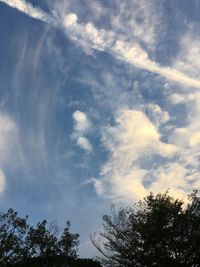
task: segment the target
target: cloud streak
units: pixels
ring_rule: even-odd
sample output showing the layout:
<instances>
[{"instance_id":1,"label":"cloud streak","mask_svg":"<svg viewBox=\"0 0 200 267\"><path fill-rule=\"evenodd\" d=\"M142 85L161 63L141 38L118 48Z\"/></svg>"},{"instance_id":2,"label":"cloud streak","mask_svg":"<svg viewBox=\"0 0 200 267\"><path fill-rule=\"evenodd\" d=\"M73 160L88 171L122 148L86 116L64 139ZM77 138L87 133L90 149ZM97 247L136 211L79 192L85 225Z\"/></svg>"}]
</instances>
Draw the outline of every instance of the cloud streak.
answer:
<instances>
[{"instance_id":1,"label":"cloud streak","mask_svg":"<svg viewBox=\"0 0 200 267\"><path fill-rule=\"evenodd\" d=\"M38 8L33 7L31 4L25 1L21 0L0 0L0 2L4 3L13 8L15 8L21 12L22 12L31 17L42 21L45 22L49 22L51 21L51 17L40 9Z\"/></svg>"},{"instance_id":2,"label":"cloud streak","mask_svg":"<svg viewBox=\"0 0 200 267\"><path fill-rule=\"evenodd\" d=\"M138 46L134 46L130 48L128 48L124 42L118 41L117 42L113 52L115 52L117 57L122 58L120 59L125 60L131 64L136 66L140 68L162 76L168 79L169 80L183 84L189 86L197 88L200 88L200 81L195 79L191 78L182 72L179 71L174 68L166 67L162 67L157 63L149 59L148 54L142 49Z\"/></svg>"},{"instance_id":3,"label":"cloud streak","mask_svg":"<svg viewBox=\"0 0 200 267\"><path fill-rule=\"evenodd\" d=\"M78 41L84 46L88 45L93 48L102 51L106 51L112 54L117 58L127 62L132 65L144 70L160 75L165 78L172 81L180 83L184 85L193 87L200 88L200 81L196 79L191 78L186 74L173 68L169 67L162 67L156 62L150 59L147 52L137 43L131 43L118 39L118 37L115 33L111 31L107 31L103 29L97 29L91 22L84 24L79 24L76 14L69 14L64 18L63 24L67 32L71 37L74 41Z\"/></svg>"},{"instance_id":4,"label":"cloud streak","mask_svg":"<svg viewBox=\"0 0 200 267\"><path fill-rule=\"evenodd\" d=\"M6 185L6 175L4 170L8 167L8 164L10 167L10 162L15 162L13 165L17 164L16 163L16 160L14 150L15 152L19 149L17 149L18 130L16 125L14 121L6 114L0 113L0 193L3 193L5 189Z\"/></svg>"},{"instance_id":5,"label":"cloud streak","mask_svg":"<svg viewBox=\"0 0 200 267\"><path fill-rule=\"evenodd\" d=\"M78 23L78 16L74 13L67 14L64 18L60 17L60 22L38 8L33 7L30 3L19 1L21 0L0 0L0 1L36 19L59 26L61 24L64 28L68 35L75 41L80 43L83 47L87 47L96 49L102 51L106 51L110 53L116 57L127 62L132 65L144 70L157 74L169 80L191 87L200 88L200 80L192 78L186 74L174 68L168 67L162 67L156 62L150 59L147 52L136 42L128 43L118 38L118 34L111 30L100 29L96 28L92 22L89 22L85 24L81 23Z\"/></svg>"}]
</instances>

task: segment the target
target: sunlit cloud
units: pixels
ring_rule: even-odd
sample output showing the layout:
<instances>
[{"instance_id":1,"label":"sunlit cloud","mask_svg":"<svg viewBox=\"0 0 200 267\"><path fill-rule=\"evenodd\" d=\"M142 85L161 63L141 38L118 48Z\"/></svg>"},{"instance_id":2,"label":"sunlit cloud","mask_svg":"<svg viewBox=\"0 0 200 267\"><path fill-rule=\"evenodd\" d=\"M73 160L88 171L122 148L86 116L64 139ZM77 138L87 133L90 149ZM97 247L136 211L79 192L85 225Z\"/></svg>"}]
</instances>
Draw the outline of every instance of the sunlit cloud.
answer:
<instances>
[{"instance_id":1,"label":"sunlit cloud","mask_svg":"<svg viewBox=\"0 0 200 267\"><path fill-rule=\"evenodd\" d=\"M100 176L98 180L94 179L94 184L97 192L106 196L122 199L130 199L142 197L148 192L150 186L145 186L145 180L152 175L152 181L158 166L156 166L154 162L151 167L149 165L151 161L153 162L155 157L164 157L166 160L171 158L177 154L180 149L175 145L161 141L160 134L158 130L143 112L138 110L130 110L126 109L119 112L116 118L116 125L107 127L103 129L103 136L102 143L110 153L110 158L108 161L102 168ZM166 184L163 184L162 190L166 190Z\"/></svg>"}]
</instances>

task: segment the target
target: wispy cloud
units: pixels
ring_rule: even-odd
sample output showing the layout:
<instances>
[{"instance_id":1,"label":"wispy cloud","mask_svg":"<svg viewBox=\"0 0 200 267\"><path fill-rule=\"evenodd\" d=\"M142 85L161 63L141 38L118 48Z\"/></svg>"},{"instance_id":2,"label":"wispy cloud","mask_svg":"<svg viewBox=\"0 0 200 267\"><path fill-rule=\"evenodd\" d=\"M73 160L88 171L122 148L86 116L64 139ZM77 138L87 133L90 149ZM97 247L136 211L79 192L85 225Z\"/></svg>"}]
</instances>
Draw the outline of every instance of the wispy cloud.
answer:
<instances>
[{"instance_id":1,"label":"wispy cloud","mask_svg":"<svg viewBox=\"0 0 200 267\"><path fill-rule=\"evenodd\" d=\"M168 94L164 101L168 101L173 109L178 104L182 104L187 115L182 126L176 125L176 121L170 122L170 117L174 110L164 110L157 104L144 104L148 115L141 109L128 105L127 101L123 99L121 106L116 104L115 108L118 112L113 111L116 120L114 124L102 128L102 143L110 155L108 162L103 165L101 173L97 179L93 179L97 191L102 195L107 195L118 198L141 197L151 190L156 191L166 190L166 186L176 193L183 196L183 192L188 191L194 186L199 187L197 176L199 172L198 161L199 155L200 133L199 116L200 112L199 105L200 101L199 93L189 87L200 88L199 72L199 40L193 41L193 35L185 35L180 42L180 51L169 67L163 66L155 60L151 53L155 49L162 27L159 16L150 17L154 12L153 8L146 1L142 1L138 4L132 20L131 14L133 9L120 1L116 1L117 9L111 16L107 26L97 23L94 17L90 16L83 20L75 10L59 11L56 20L38 8L33 7L30 3L13 0L0 0L2 2L32 17L60 27L70 38L88 52L98 50L108 52L117 59L122 60L133 66L159 75L170 81L182 84L184 89L177 86L175 91L171 93L173 89L168 89L162 84ZM89 153L93 148L87 136L91 126L90 122L86 113L78 110L73 115L74 127L72 137L76 144ZM105 7L98 6L98 18L105 11ZM119 97L113 89L111 93L115 93L115 99L122 97L122 92ZM168 123L166 129L159 130L164 123ZM110 89L107 83L106 91ZM175 87L171 82L169 86ZM113 98L110 93L108 98ZM143 15L137 17L138 13ZM171 116L176 117L176 113Z\"/></svg>"},{"instance_id":2,"label":"wispy cloud","mask_svg":"<svg viewBox=\"0 0 200 267\"><path fill-rule=\"evenodd\" d=\"M162 67L156 62L150 59L147 52L137 43L131 43L126 41L120 40L118 36L112 31L107 31L103 29L97 29L91 21L85 24L79 24L76 14L68 14L64 20L64 25L69 35L75 41L77 41L84 46L88 45L90 47L103 51L107 51L119 59L124 60L129 63L137 67L151 72L162 76L169 80L193 87L200 88L200 81L196 79L192 78L186 74L174 68L168 67ZM73 18L73 23L69 23L69 18Z\"/></svg>"},{"instance_id":3,"label":"wispy cloud","mask_svg":"<svg viewBox=\"0 0 200 267\"><path fill-rule=\"evenodd\" d=\"M51 20L50 16L44 12L39 8L36 8L32 6L33 5L25 1L21 0L0 0L0 2L4 3L13 8L15 8L31 17L45 22L50 22Z\"/></svg>"},{"instance_id":4,"label":"wispy cloud","mask_svg":"<svg viewBox=\"0 0 200 267\"><path fill-rule=\"evenodd\" d=\"M179 71L174 68L166 67L162 67L157 63L149 59L148 54L142 49L138 46L134 46L129 48L129 44L128 47L124 42L118 41L117 40L116 46L114 50L121 59L125 59L128 62L138 67L149 71L153 73L156 73L168 79L169 80L173 81L189 86L193 87L200 88L200 81L192 78L182 72Z\"/></svg>"},{"instance_id":5,"label":"wispy cloud","mask_svg":"<svg viewBox=\"0 0 200 267\"><path fill-rule=\"evenodd\" d=\"M17 147L18 132L17 127L15 123L7 114L2 114L1 112L0 117L0 193L3 193L5 189L6 185L6 177L5 170L12 161L15 161L15 157L14 154L16 153ZM13 165L17 164L15 162Z\"/></svg>"},{"instance_id":6,"label":"wispy cloud","mask_svg":"<svg viewBox=\"0 0 200 267\"><path fill-rule=\"evenodd\" d=\"M190 31L187 31L181 38L179 42L180 44L180 48L178 53L173 62L174 68L176 68L180 71L185 72L192 76L193 77L198 78L200 74L200 67L199 63L200 57L200 39L198 35L194 32Z\"/></svg>"},{"instance_id":7,"label":"wispy cloud","mask_svg":"<svg viewBox=\"0 0 200 267\"><path fill-rule=\"evenodd\" d=\"M156 62L150 59L148 53L141 47L139 42L135 41L125 41L126 37L122 34L120 39L118 32L116 32L112 29L108 30L104 29L99 29L95 26L93 22L83 23L79 23L77 14L73 13L66 14L64 17L62 13L60 16L60 24L58 21L42 11L41 9L33 7L30 3L26 2L22 2L19 0L0 0L0 2L3 2L12 7L16 8L22 12L34 18L47 22L51 22L57 25L62 24L65 30L70 37L75 41L80 43L83 47L87 47L109 52L118 58L127 62L137 67L151 72L162 76L169 80L193 87L200 88L200 82L198 79L192 78L189 75L174 68L168 67L164 67L160 65ZM147 36L141 29L139 36ZM149 40L154 38L149 36ZM147 31L148 27L145 26ZM156 33L152 34L152 36Z\"/></svg>"}]
</instances>

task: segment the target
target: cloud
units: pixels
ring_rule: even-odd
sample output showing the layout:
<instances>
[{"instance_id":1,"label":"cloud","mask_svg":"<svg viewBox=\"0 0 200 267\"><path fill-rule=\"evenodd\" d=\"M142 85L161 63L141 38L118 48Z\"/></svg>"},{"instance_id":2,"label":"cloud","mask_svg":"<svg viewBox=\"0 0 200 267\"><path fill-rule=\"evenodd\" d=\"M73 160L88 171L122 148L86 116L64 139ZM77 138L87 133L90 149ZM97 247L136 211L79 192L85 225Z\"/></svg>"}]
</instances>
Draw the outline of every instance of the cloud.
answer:
<instances>
[{"instance_id":1,"label":"cloud","mask_svg":"<svg viewBox=\"0 0 200 267\"><path fill-rule=\"evenodd\" d=\"M4 3L13 8L15 8L31 17L45 22L50 22L51 20L50 16L49 16L44 12L41 9L33 7L31 4L25 1L21 0L0 0L0 2Z\"/></svg>"},{"instance_id":2,"label":"cloud","mask_svg":"<svg viewBox=\"0 0 200 267\"><path fill-rule=\"evenodd\" d=\"M200 109L199 105L200 101L200 96L199 92L195 92L191 93L189 90L188 94L186 91L181 103L185 108L186 116L184 124L184 127L175 127L172 132L168 139L172 141L181 148L180 159L180 164L186 167L188 171L188 175L193 182L195 186L199 187L198 183L199 179L198 177L200 173L199 166L199 161L200 151L199 147L200 141L200 123L199 121Z\"/></svg>"},{"instance_id":3,"label":"cloud","mask_svg":"<svg viewBox=\"0 0 200 267\"><path fill-rule=\"evenodd\" d=\"M102 143L109 153L109 160L104 165L98 178L93 180L98 193L102 195L110 195L114 197L130 198L142 196L152 190L165 190L168 185L172 185L171 189L180 194L191 189L194 185L198 187L199 160L199 129L200 99L199 94L194 88L200 89L199 72L199 40L191 34L185 35L180 42L180 50L170 67L164 67L154 60L155 56L152 52L156 49L159 35L163 28L161 16L156 15L160 12L155 12L154 7L145 1L134 1L135 11L132 15L131 1L127 4L121 1L116 1L114 11L107 12L108 19L107 23L99 23L106 8L100 4L97 19L93 16L80 16L75 7L56 14L58 19L47 20L44 15L50 16L26 2L12 1L1 1L20 10L28 15L51 23L61 28L75 42L84 48L106 51L116 58L124 61L142 70L157 74L171 81L185 85L181 87L172 85L171 89L161 86L168 94L163 101L167 107L163 110L157 103L144 103L145 108L141 109L128 104L126 97L120 102L116 101L110 110L113 112L113 106L119 111L114 115L116 119L114 124L102 128ZM93 148L87 136L91 128L91 124L86 114L77 110L73 115L74 125L72 136L78 146L87 151L91 151ZM114 88L111 92L109 85L105 83L105 89L109 91L106 98L114 99L110 94L115 93L115 99L123 96L121 92L127 88L122 88L118 97L119 90ZM181 120L176 112L179 108L178 104L184 107L185 117ZM113 88L116 83L113 78ZM192 90L186 87L194 87ZM170 103L170 108L166 105ZM68 5L75 6L73 3Z\"/></svg>"},{"instance_id":4,"label":"cloud","mask_svg":"<svg viewBox=\"0 0 200 267\"><path fill-rule=\"evenodd\" d=\"M83 112L78 110L73 113L74 124L75 123L74 127L76 132L79 133L83 134L84 133L88 131L90 127L91 126L86 114Z\"/></svg>"},{"instance_id":5,"label":"cloud","mask_svg":"<svg viewBox=\"0 0 200 267\"><path fill-rule=\"evenodd\" d=\"M6 185L6 175L4 169L6 169L9 165L10 167L10 162L14 162L12 168L16 163L16 159L14 155L16 155L17 147L17 140L18 132L17 127L13 120L6 114L0 113L0 193L3 193L5 189Z\"/></svg>"},{"instance_id":6,"label":"cloud","mask_svg":"<svg viewBox=\"0 0 200 267\"><path fill-rule=\"evenodd\" d=\"M139 4L137 0L125 1L124 2L117 0L115 6L115 10L111 13L110 20L111 25L115 32L120 32L127 36L127 37L131 42L135 41L145 43L146 46L153 48L157 40L157 36L161 30L162 26L160 22L160 18L163 14L162 7L158 1L150 2L144 0L140 0Z\"/></svg>"},{"instance_id":7,"label":"cloud","mask_svg":"<svg viewBox=\"0 0 200 267\"><path fill-rule=\"evenodd\" d=\"M177 162L169 162L164 165L165 166L161 166L155 171L154 175L158 178L153 181L153 182L150 187L149 190L153 192L158 193L166 191L168 189L170 190L170 194L177 198L182 199L187 199L187 194L190 193L193 188L193 186L190 182L190 176L188 175L188 171L186 167L181 164Z\"/></svg>"},{"instance_id":8,"label":"cloud","mask_svg":"<svg viewBox=\"0 0 200 267\"><path fill-rule=\"evenodd\" d=\"M174 67L183 72L187 73L193 77L198 78L200 74L200 68L199 64L200 56L200 39L197 35L196 33L190 32L186 32L182 37L179 42L180 43L180 47L178 55L175 58L173 63Z\"/></svg>"},{"instance_id":9,"label":"cloud","mask_svg":"<svg viewBox=\"0 0 200 267\"><path fill-rule=\"evenodd\" d=\"M190 146L195 146L200 144L200 132L197 132L193 134L190 136L189 142Z\"/></svg>"},{"instance_id":10,"label":"cloud","mask_svg":"<svg viewBox=\"0 0 200 267\"><path fill-rule=\"evenodd\" d=\"M72 136L72 138L76 140L76 144L86 151L88 152L92 151L92 146L88 138L85 137L85 136L90 129L91 128L91 124L87 116L84 112L78 110L73 113L74 125L74 130Z\"/></svg>"},{"instance_id":11,"label":"cloud","mask_svg":"<svg viewBox=\"0 0 200 267\"><path fill-rule=\"evenodd\" d=\"M3 193L5 189L6 184L6 180L5 175L1 169L0 171L0 193Z\"/></svg>"},{"instance_id":12,"label":"cloud","mask_svg":"<svg viewBox=\"0 0 200 267\"><path fill-rule=\"evenodd\" d=\"M154 61L150 60L147 53L142 48L137 45L135 45L131 47L129 47L130 45L125 43L121 41L117 41L115 47L113 51L115 52L118 57L138 67L156 74L158 74L168 79L169 80L193 87L200 88L200 81L189 77L188 75L175 69L175 68L166 67L162 67L157 63Z\"/></svg>"},{"instance_id":13,"label":"cloud","mask_svg":"<svg viewBox=\"0 0 200 267\"><path fill-rule=\"evenodd\" d=\"M65 15L64 22L64 26L67 27L76 25L78 18L76 14L72 13L70 14L66 16Z\"/></svg>"},{"instance_id":14,"label":"cloud","mask_svg":"<svg viewBox=\"0 0 200 267\"><path fill-rule=\"evenodd\" d=\"M138 81L131 88L129 84L129 77L126 76L125 83L122 83L124 73L123 69L121 74L118 70L117 75L108 72L107 76L101 75L102 82L98 79L89 85L94 88L97 95L103 90L101 99L104 105L107 100L106 106L115 118L115 123L102 117L101 124L107 125L102 128L102 143L108 154L102 167L100 174L91 180L97 193L102 197L125 201L141 198L151 191L156 193L166 191L169 187L170 193L177 197L183 198L195 188L200 188L199 179L199 165L198 161L200 153L199 146L193 144L198 143L199 132L200 96L197 90L172 86L158 82L155 78L150 75L145 75L145 80ZM157 94L157 90L161 88L165 88L165 92L159 98L152 98L145 100L141 94L141 102L137 97L137 87L142 93L148 90L148 94ZM139 126L148 125L146 128L147 135L144 139ZM130 137L125 146L127 137L122 137L122 128ZM144 143L140 142L139 138L135 138L137 129ZM176 103L171 101L172 95L180 99ZM127 125L132 126L132 134ZM134 139L139 140L134 144ZM93 80L89 77L89 83ZM125 93L128 97L123 97ZM176 106L179 102L180 106ZM134 125L138 125L135 129ZM135 117L135 122L132 118ZM121 102L116 99L122 100Z\"/></svg>"},{"instance_id":15,"label":"cloud","mask_svg":"<svg viewBox=\"0 0 200 267\"><path fill-rule=\"evenodd\" d=\"M144 50L138 41L134 39L132 40L126 41L126 32L120 36L122 36L120 39L118 32L115 32L115 28L109 30L103 29L99 29L95 26L93 22L82 23L78 23L78 18L77 14L73 13L69 13L64 16L60 14L60 21L69 37L83 46L83 48L92 48L103 51L107 51L116 57L129 63L137 67L151 72L160 75L169 80L183 84L191 87L200 88L200 80L191 77L185 73L174 68L161 66L156 62L150 59L147 51ZM19 0L0 0L1 2L5 3L10 6L16 8L22 12L32 17L55 25L59 25L59 22L55 19L51 17L38 8L34 8L31 4L26 2L22 2ZM144 18L149 13L145 12L149 9L144 9L146 1L144 1L141 6L144 13ZM141 28L138 34L141 40L142 36L147 36ZM149 41L145 41L151 43L150 39L154 39L155 32L154 34L152 30L151 37L148 37ZM114 22L112 23L116 25L120 23ZM145 33L149 27L144 26L146 27ZM184 61L180 64L184 65Z\"/></svg>"},{"instance_id":16,"label":"cloud","mask_svg":"<svg viewBox=\"0 0 200 267\"><path fill-rule=\"evenodd\" d=\"M110 153L110 157L103 167L102 167L99 179L94 179L94 185L97 191L101 195L107 196L117 199L125 200L142 197L148 192L149 188L145 187L145 180L147 180L149 175L151 176L157 167L155 158L157 158L157 162L159 162L159 157L168 160L175 156L178 151L177 146L169 143L162 142L158 130L144 113L139 110L124 109L118 112L116 119L116 124L113 126L108 126L103 129L103 135L102 142L104 146ZM162 186L166 190L165 185Z\"/></svg>"},{"instance_id":17,"label":"cloud","mask_svg":"<svg viewBox=\"0 0 200 267\"><path fill-rule=\"evenodd\" d=\"M145 107L151 119L155 126L159 127L168 122L169 122L170 118L170 116L168 112L167 111L163 111L159 105L158 104L154 104L150 103L151 104L147 104L146 107Z\"/></svg>"},{"instance_id":18,"label":"cloud","mask_svg":"<svg viewBox=\"0 0 200 267\"><path fill-rule=\"evenodd\" d=\"M13 145L15 142L15 141L17 134L17 128L14 122L8 115L4 114L0 114L0 160L1 164L4 164L7 159L9 158L12 148L13 150Z\"/></svg>"},{"instance_id":19,"label":"cloud","mask_svg":"<svg viewBox=\"0 0 200 267\"><path fill-rule=\"evenodd\" d=\"M120 40L117 34L111 30L107 31L103 29L97 29L91 21L85 24L77 23L78 18L76 17L76 23L70 24L66 26L65 19L63 20L63 24L65 28L67 33L73 40L78 42L85 47L88 46L98 50L105 51L109 52L117 58L125 61L137 67L151 72L162 76L169 80L193 87L200 88L200 80L192 78L186 74L174 68L168 67L162 67L156 62L150 59L148 53L141 47L139 43L127 41ZM67 18L75 15L76 14L67 14Z\"/></svg>"},{"instance_id":20,"label":"cloud","mask_svg":"<svg viewBox=\"0 0 200 267\"><path fill-rule=\"evenodd\" d=\"M173 104L177 104L184 103L186 101L186 97L188 97L188 95L180 94L176 93L172 93L169 97L171 103Z\"/></svg>"},{"instance_id":21,"label":"cloud","mask_svg":"<svg viewBox=\"0 0 200 267\"><path fill-rule=\"evenodd\" d=\"M99 177L92 180L97 193L104 197L122 201L127 201L139 199L145 196L151 191L155 193L164 192L169 188L172 195L179 198L184 198L195 188L200 189L199 174L200 174L199 163L200 150L199 148L200 140L200 126L199 119L200 109L199 105L200 101L200 95L197 91L192 93L188 91L188 96L185 91L184 101L181 103L185 105L186 111L186 115L181 122L186 127L179 127L169 115L168 111L163 111L158 104L146 104L143 109L147 111L148 117L142 110L130 109L119 109L117 113L114 125L109 125L102 128L102 143L108 152L109 156L107 161L102 167ZM174 117L177 113L172 113ZM166 124L165 128L162 124Z\"/></svg>"},{"instance_id":22,"label":"cloud","mask_svg":"<svg viewBox=\"0 0 200 267\"><path fill-rule=\"evenodd\" d=\"M85 150L89 152L92 151L92 146L88 139L85 137L81 136L79 137L78 137L76 141L77 145L78 145Z\"/></svg>"}]
</instances>

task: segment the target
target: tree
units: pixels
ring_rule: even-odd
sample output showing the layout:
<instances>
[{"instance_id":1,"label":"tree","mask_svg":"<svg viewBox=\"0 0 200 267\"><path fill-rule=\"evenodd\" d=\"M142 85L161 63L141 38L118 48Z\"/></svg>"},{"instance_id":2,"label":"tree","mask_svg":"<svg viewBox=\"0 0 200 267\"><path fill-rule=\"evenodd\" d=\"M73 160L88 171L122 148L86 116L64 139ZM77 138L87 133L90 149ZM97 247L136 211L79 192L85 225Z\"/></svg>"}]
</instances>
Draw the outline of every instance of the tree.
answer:
<instances>
[{"instance_id":1,"label":"tree","mask_svg":"<svg viewBox=\"0 0 200 267\"><path fill-rule=\"evenodd\" d=\"M20 261L24 256L25 248L24 243L24 239L28 228L27 219L29 217L22 218L18 217L18 213L13 210L14 209L10 209L5 213L0 213L0 264L2 267L4 263L10 263Z\"/></svg>"},{"instance_id":2,"label":"tree","mask_svg":"<svg viewBox=\"0 0 200 267\"><path fill-rule=\"evenodd\" d=\"M77 249L76 249L79 244L78 237L79 239L79 234L74 234L70 233L69 228L70 230L70 221L67 221L66 224L66 226L64 230L58 243L59 248L60 250L60 254L63 256L69 256L73 258L77 258Z\"/></svg>"},{"instance_id":3,"label":"tree","mask_svg":"<svg viewBox=\"0 0 200 267\"><path fill-rule=\"evenodd\" d=\"M54 257L60 256L64 256L73 259L77 259L77 251L79 234L74 234L70 232L70 223L68 220L62 234L59 237L58 232L58 228L55 223L51 223L49 228L47 228L47 221L45 220L37 223L36 227L31 226L27 223L28 215L24 218L20 218L17 213L13 209L9 209L6 213L0 213L0 266L6 266L14 264L19 264L28 262L32 259L40 259L40 262L45 262L45 264Z\"/></svg>"},{"instance_id":4,"label":"tree","mask_svg":"<svg viewBox=\"0 0 200 267\"><path fill-rule=\"evenodd\" d=\"M29 227L26 238L25 243L27 250L27 252L28 258L39 257L47 258L47 257L55 255L60 254L60 249L59 249L57 236L53 234L47 229L46 228L47 222L48 221L44 220L41 222L37 223L36 228L32 227L34 226Z\"/></svg>"},{"instance_id":5,"label":"tree","mask_svg":"<svg viewBox=\"0 0 200 267\"><path fill-rule=\"evenodd\" d=\"M114 206L111 209L111 215L103 215L103 231L99 234L103 239L103 244L99 243L94 234L90 239L103 256L100 259L104 266L115 267L131 267L136 266L149 267L153 266L166 267L171 266L177 267L182 266L187 267L196 267L200 266L200 199L197 195L198 191L194 191L189 197L187 203L181 200L171 197L168 193L155 195L151 194L130 208L121 208L117 211Z\"/></svg>"}]
</instances>

